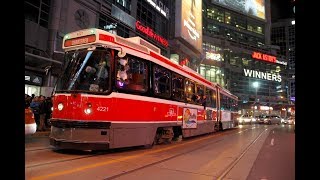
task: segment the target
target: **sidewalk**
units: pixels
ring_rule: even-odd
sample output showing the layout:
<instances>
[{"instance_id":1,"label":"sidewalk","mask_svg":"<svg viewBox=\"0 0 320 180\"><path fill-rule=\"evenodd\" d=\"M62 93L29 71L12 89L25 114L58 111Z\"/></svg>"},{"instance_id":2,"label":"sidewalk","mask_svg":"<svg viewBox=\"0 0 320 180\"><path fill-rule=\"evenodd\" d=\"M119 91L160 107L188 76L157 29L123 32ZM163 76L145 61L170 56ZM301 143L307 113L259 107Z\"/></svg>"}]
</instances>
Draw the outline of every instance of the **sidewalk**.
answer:
<instances>
[{"instance_id":1,"label":"sidewalk","mask_svg":"<svg viewBox=\"0 0 320 180\"><path fill-rule=\"evenodd\" d=\"M36 137L45 136L49 136L50 133L50 129L45 130L47 131L38 131L31 135L31 137Z\"/></svg>"}]
</instances>

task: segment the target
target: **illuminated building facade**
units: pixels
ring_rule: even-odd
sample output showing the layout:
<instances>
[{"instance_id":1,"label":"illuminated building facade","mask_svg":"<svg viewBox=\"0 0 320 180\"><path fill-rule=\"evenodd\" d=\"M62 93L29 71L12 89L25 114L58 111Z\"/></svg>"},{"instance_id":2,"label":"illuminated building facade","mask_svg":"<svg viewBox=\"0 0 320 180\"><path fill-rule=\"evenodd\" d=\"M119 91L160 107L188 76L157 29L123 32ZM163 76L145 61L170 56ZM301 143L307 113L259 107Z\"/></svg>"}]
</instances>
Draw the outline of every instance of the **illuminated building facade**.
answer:
<instances>
[{"instance_id":1,"label":"illuminated building facade","mask_svg":"<svg viewBox=\"0 0 320 180\"><path fill-rule=\"evenodd\" d=\"M211 0L204 0L202 9L203 21L203 57L197 71L207 79L220 84L238 96L243 109L250 109L253 104L268 106L268 105L276 107L280 104L284 104L288 102L287 89L287 80L286 76L287 60L284 56L279 56L276 50L278 46L271 45L271 25L270 4L270 0L231 0L227 1ZM253 82L258 82L257 88L253 87Z\"/></svg>"},{"instance_id":2,"label":"illuminated building facade","mask_svg":"<svg viewBox=\"0 0 320 180\"><path fill-rule=\"evenodd\" d=\"M124 0L71 0L67 1L59 0L25 0L25 67L26 93L49 96L53 89L56 79L61 72L61 67L63 56L61 41L66 33L87 28L101 28L126 38L139 36L161 49L161 53L175 62L190 67L212 82L216 82L228 89L240 98L240 103L244 108L248 108L256 101L263 105L285 103L287 99L286 76L287 62L286 58L278 55L276 50L280 46L272 46L270 41L271 33L270 0L230 0L226 1L212 0ZM252 82L259 82L259 86L253 89Z\"/></svg>"}]
</instances>

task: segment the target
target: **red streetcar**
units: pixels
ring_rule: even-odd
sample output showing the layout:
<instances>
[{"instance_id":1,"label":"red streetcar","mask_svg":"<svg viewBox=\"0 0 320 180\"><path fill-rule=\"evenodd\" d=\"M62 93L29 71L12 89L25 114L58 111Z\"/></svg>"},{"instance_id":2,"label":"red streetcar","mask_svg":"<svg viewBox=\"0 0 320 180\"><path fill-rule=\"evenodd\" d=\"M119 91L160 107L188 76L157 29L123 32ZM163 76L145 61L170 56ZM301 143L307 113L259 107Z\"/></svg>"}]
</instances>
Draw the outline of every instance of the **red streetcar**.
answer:
<instances>
[{"instance_id":1,"label":"red streetcar","mask_svg":"<svg viewBox=\"0 0 320 180\"><path fill-rule=\"evenodd\" d=\"M168 142L179 137L184 138L214 132L217 125L223 129L232 128L236 126L238 98L220 86L207 80L197 73L187 67L178 65L161 55L160 49L139 37L123 38L99 29L87 29L66 34L63 41L63 48L65 52L64 72L59 79L54 94L51 124L50 143L55 147L64 149L101 150L141 145L148 146L163 142Z\"/></svg>"}]
</instances>

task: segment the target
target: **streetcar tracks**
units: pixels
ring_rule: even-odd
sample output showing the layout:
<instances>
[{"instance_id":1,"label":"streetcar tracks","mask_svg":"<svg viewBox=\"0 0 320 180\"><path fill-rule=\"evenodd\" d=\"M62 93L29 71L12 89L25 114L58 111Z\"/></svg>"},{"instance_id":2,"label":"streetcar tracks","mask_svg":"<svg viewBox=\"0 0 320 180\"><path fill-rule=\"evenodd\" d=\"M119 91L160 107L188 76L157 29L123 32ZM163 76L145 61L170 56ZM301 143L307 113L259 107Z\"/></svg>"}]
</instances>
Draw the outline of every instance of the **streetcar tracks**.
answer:
<instances>
[{"instance_id":1,"label":"streetcar tracks","mask_svg":"<svg viewBox=\"0 0 320 180\"><path fill-rule=\"evenodd\" d=\"M89 158L101 155L103 155L99 153L99 154L90 155L86 156L83 156L75 158L69 158L62 160L54 161L43 163L36 164L27 166L24 167L26 168L32 168L41 166L54 164L63 162L72 161L76 160Z\"/></svg>"},{"instance_id":2,"label":"streetcar tracks","mask_svg":"<svg viewBox=\"0 0 320 180\"><path fill-rule=\"evenodd\" d=\"M130 174L143 169L159 164L173 159L183 155L188 154L197 150L199 150L212 145L219 142L224 140L225 138L226 137L219 139L215 139L214 141L201 146L199 147L198 145L197 147L186 152L183 152L158 161L148 164L132 170L121 173L110 177L104 178L104 180L110 180L115 179L124 175ZM205 174L203 174L191 172L184 171L182 172L193 174L203 175L205 176L209 176L211 175ZM226 136L231 136L239 134L237 133L229 133L231 134L226 134ZM249 129L244 129L239 132L244 132L248 130Z\"/></svg>"},{"instance_id":3,"label":"streetcar tracks","mask_svg":"<svg viewBox=\"0 0 320 180\"><path fill-rule=\"evenodd\" d=\"M212 142L200 147L197 147L189 151L177 154L173 156L163 159L159 161L154 162L143 166L129 171L109 177L105 178L105 180L108 180L117 178L124 175L129 174L142 169L159 164L166 161L173 159L178 157L195 151L206 147L210 145L214 144L223 140L225 139L219 139L221 140L217 140L213 142Z\"/></svg>"},{"instance_id":4,"label":"streetcar tracks","mask_svg":"<svg viewBox=\"0 0 320 180\"><path fill-rule=\"evenodd\" d=\"M264 132L268 130L269 129L266 129L264 130L256 137L254 141L252 141L240 155L240 156L233 161L221 174L217 179L220 180L224 178L237 164L241 159L248 151L253 144L262 136Z\"/></svg>"},{"instance_id":5,"label":"streetcar tracks","mask_svg":"<svg viewBox=\"0 0 320 180\"><path fill-rule=\"evenodd\" d=\"M233 136L235 135L239 135L238 132L230 131L229 132L221 133L214 134L213 136L210 135L206 137L199 139L190 139L190 141L184 141L184 143L175 143L169 146L159 149L153 149L152 151L148 151L141 153L137 155L129 155L125 157L114 159L110 159L110 160L83 166L73 169L65 170L53 173L35 177L30 178L33 180L40 179L46 179L52 177L64 175L77 172L99 167L110 164L118 162L125 162L128 160L140 157L145 155L152 154L165 151L190 144L204 141L209 139L216 138L222 136L221 138L217 139L213 139L213 141L204 145L194 148L186 152L183 152L167 158L159 160L155 162L141 166L137 168L118 174L114 175L110 177L106 177L105 179L114 179L121 176L136 172L145 168L159 164L166 161L171 160L178 157L206 147L219 142L223 141L227 137ZM38 166L44 166L50 164L50 165L63 162L82 159L89 158L96 156L101 155L101 152L100 154L91 155L83 157L68 159L58 161L50 162L29 166L26 168L30 168ZM248 132L249 128L245 128L239 131ZM108 151L102 153L110 153ZM191 173L195 172L188 172Z\"/></svg>"}]
</instances>

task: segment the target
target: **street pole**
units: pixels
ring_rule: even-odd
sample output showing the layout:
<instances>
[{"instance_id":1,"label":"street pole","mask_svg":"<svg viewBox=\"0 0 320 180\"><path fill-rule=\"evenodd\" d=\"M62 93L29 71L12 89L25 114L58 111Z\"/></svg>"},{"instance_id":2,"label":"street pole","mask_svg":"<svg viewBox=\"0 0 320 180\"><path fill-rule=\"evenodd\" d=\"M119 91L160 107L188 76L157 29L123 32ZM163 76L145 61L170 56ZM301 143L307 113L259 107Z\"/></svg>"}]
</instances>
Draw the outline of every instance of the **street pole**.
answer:
<instances>
[{"instance_id":1,"label":"street pole","mask_svg":"<svg viewBox=\"0 0 320 180\"><path fill-rule=\"evenodd\" d=\"M254 108L253 115L254 119L256 116L256 108L255 108L257 105L256 106L257 102L257 86L255 89L255 101L254 105L256 105L252 108Z\"/></svg>"},{"instance_id":2,"label":"street pole","mask_svg":"<svg viewBox=\"0 0 320 180\"><path fill-rule=\"evenodd\" d=\"M253 105L254 105L253 108L253 117L255 117L255 113L256 111L255 107L257 102L257 92L259 85L259 83L257 82L253 82L253 84L252 84L255 89L255 101Z\"/></svg>"},{"instance_id":3,"label":"street pole","mask_svg":"<svg viewBox=\"0 0 320 180\"><path fill-rule=\"evenodd\" d=\"M271 107L270 98L270 83L269 85L268 98L268 100L269 104L268 102L269 114L268 112L269 116L271 114L271 110L270 105Z\"/></svg>"}]
</instances>

